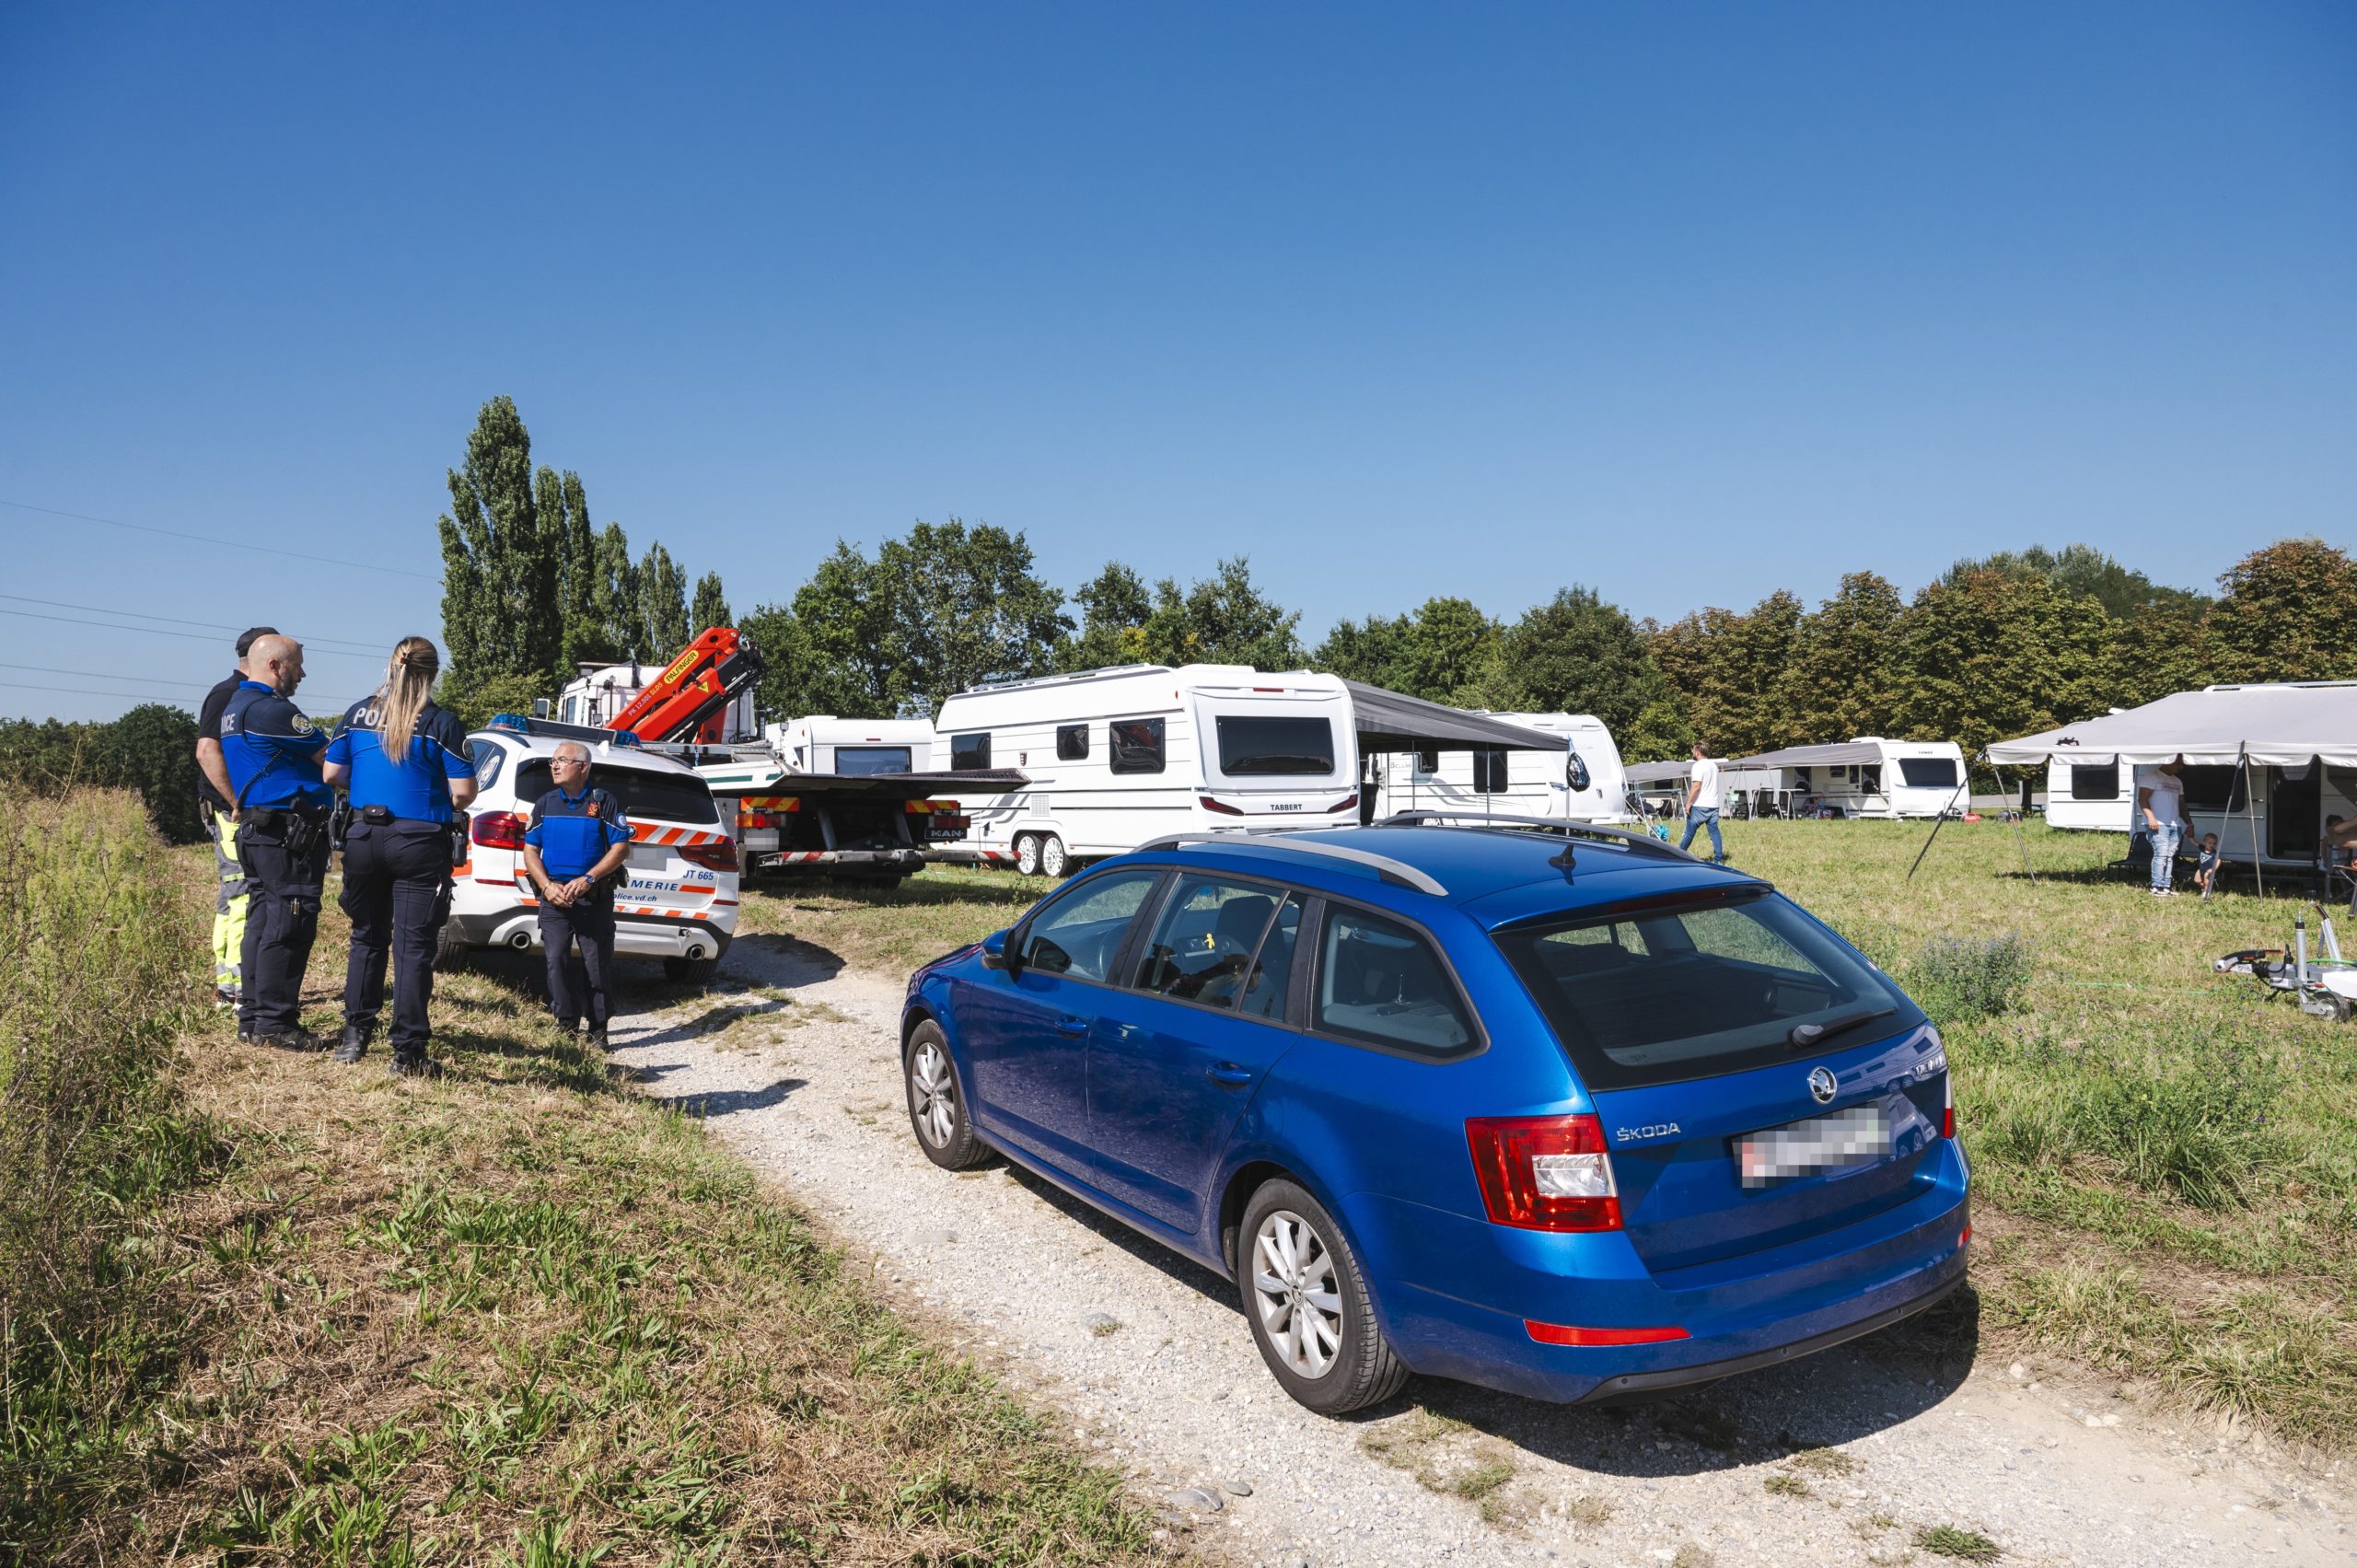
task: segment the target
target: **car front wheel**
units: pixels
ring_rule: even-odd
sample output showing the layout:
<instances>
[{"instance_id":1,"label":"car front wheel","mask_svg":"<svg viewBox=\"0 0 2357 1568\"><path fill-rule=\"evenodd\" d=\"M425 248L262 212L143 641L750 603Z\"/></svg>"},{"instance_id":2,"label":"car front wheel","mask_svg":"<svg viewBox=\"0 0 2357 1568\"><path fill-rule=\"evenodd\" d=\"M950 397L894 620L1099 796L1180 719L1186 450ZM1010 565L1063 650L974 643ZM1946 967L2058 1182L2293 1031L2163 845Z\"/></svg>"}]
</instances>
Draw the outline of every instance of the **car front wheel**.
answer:
<instances>
[{"instance_id":1,"label":"car front wheel","mask_svg":"<svg viewBox=\"0 0 2357 1568\"><path fill-rule=\"evenodd\" d=\"M912 1033L905 1064L906 1089L912 1128L926 1156L938 1167L953 1170L970 1169L988 1157L990 1151L972 1130L953 1063L939 1027L929 1020L919 1024Z\"/></svg>"},{"instance_id":2,"label":"car front wheel","mask_svg":"<svg viewBox=\"0 0 2357 1568\"><path fill-rule=\"evenodd\" d=\"M1276 1179L1260 1186L1247 1206L1240 1228L1237 1275L1247 1318L1265 1363L1287 1393L1300 1404L1321 1414L1338 1415L1388 1399L1410 1376L1380 1332L1358 1261L1341 1228L1314 1197L1292 1180Z\"/></svg>"}]
</instances>

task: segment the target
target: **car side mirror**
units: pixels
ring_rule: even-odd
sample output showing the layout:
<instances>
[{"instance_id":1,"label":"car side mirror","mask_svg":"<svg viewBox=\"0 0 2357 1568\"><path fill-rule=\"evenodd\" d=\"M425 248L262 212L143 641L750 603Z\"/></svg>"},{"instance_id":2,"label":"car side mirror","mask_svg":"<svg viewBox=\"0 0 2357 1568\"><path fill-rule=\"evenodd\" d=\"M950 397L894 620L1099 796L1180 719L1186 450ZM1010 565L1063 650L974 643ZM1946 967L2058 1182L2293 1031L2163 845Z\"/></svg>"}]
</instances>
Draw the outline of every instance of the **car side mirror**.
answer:
<instances>
[{"instance_id":1,"label":"car side mirror","mask_svg":"<svg viewBox=\"0 0 2357 1568\"><path fill-rule=\"evenodd\" d=\"M1005 949L1009 932L1002 930L989 935L982 939L981 946L981 959L985 968L1011 971L1017 967Z\"/></svg>"}]
</instances>

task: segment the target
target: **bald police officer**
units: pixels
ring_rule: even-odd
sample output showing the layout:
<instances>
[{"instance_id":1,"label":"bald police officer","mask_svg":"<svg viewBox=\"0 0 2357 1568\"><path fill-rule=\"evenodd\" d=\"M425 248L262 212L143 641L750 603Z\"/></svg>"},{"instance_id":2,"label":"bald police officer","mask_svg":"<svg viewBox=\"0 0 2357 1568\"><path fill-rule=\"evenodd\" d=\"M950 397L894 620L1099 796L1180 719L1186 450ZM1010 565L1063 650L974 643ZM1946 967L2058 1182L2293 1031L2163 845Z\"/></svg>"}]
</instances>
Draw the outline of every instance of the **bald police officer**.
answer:
<instances>
[{"instance_id":1,"label":"bald police officer","mask_svg":"<svg viewBox=\"0 0 2357 1568\"><path fill-rule=\"evenodd\" d=\"M300 1024L300 989L316 931L329 853L328 819L334 796L322 778L321 758L329 740L290 700L304 675L302 647L291 638L273 634L258 637L249 649L242 679L221 715L221 746L238 823L238 857L252 887L241 952L239 1037L283 1049L311 1051L320 1045Z\"/></svg>"}]
</instances>

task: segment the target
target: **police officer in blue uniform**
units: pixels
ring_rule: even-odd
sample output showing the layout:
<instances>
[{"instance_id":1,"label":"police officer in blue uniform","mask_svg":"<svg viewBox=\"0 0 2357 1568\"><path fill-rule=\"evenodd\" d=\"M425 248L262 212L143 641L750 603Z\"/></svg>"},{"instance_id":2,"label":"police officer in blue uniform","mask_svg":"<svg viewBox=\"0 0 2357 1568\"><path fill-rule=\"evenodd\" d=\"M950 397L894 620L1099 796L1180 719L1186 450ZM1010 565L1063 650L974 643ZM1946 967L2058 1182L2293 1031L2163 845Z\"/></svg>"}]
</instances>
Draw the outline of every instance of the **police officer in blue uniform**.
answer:
<instances>
[{"instance_id":1,"label":"police officer in blue uniform","mask_svg":"<svg viewBox=\"0 0 2357 1568\"><path fill-rule=\"evenodd\" d=\"M628 855L633 832L620 802L609 792L591 786L589 751L583 742L560 742L550 765L556 786L537 800L525 835L527 872L541 900L539 918L546 956L552 1007L559 1026L569 1033L586 1016L591 1045L604 1048L609 1016L609 983L615 934L614 896L618 875ZM586 981L586 997L575 995L566 952L577 938Z\"/></svg>"},{"instance_id":2,"label":"police officer in blue uniform","mask_svg":"<svg viewBox=\"0 0 2357 1568\"><path fill-rule=\"evenodd\" d=\"M238 860L254 887L241 947L239 1037L286 1050L315 1051L319 1043L300 1025L300 990L316 931L329 853L328 820L334 795L322 777L320 760L329 741L290 699L304 676L302 647L292 639L274 634L258 638L248 650L245 675L221 716L221 747L238 818Z\"/></svg>"},{"instance_id":3,"label":"police officer in blue uniform","mask_svg":"<svg viewBox=\"0 0 2357 1568\"><path fill-rule=\"evenodd\" d=\"M455 828L479 790L462 724L430 700L439 657L429 639L412 636L396 645L380 690L346 711L325 754L325 781L347 788L352 817L345 832L342 907L352 920L343 1032L332 1060L353 1064L365 1055L382 1008L389 956L393 963L395 989L390 1071L401 1075L435 1075L440 1068L427 1057L431 992L438 939L449 912Z\"/></svg>"}]
</instances>

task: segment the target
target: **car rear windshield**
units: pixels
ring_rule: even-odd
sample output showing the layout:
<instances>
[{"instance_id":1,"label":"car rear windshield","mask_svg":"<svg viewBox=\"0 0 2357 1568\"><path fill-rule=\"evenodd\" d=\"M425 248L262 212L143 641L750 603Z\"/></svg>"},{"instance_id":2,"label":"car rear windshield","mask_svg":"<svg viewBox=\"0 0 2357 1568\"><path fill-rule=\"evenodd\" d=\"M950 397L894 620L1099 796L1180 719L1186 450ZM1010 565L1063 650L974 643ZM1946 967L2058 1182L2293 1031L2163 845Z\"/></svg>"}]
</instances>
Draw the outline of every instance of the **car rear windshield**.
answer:
<instances>
[{"instance_id":1,"label":"car rear windshield","mask_svg":"<svg viewBox=\"0 0 2357 1568\"><path fill-rule=\"evenodd\" d=\"M1221 715L1214 717L1220 772L1230 777L1257 775L1329 774L1335 771L1335 746L1331 720L1320 717Z\"/></svg>"},{"instance_id":2,"label":"car rear windshield","mask_svg":"<svg viewBox=\"0 0 2357 1568\"><path fill-rule=\"evenodd\" d=\"M1914 788L1954 788L1958 781L1957 763L1951 758L1905 758L1898 761L1904 786Z\"/></svg>"},{"instance_id":3,"label":"car rear windshield","mask_svg":"<svg viewBox=\"0 0 2357 1568\"><path fill-rule=\"evenodd\" d=\"M630 818L676 824L712 825L720 819L708 785L700 778L598 762L591 767L591 784L615 796ZM517 797L527 810L554 786L548 760L537 757L521 762L517 776Z\"/></svg>"},{"instance_id":4,"label":"car rear windshield","mask_svg":"<svg viewBox=\"0 0 2357 1568\"><path fill-rule=\"evenodd\" d=\"M1861 955L1782 897L1764 889L1635 904L1608 912L1519 924L1494 933L1498 945L1533 995L1590 1090L1632 1088L1739 1072L1856 1044L1916 1025L1921 1011Z\"/></svg>"}]
</instances>

